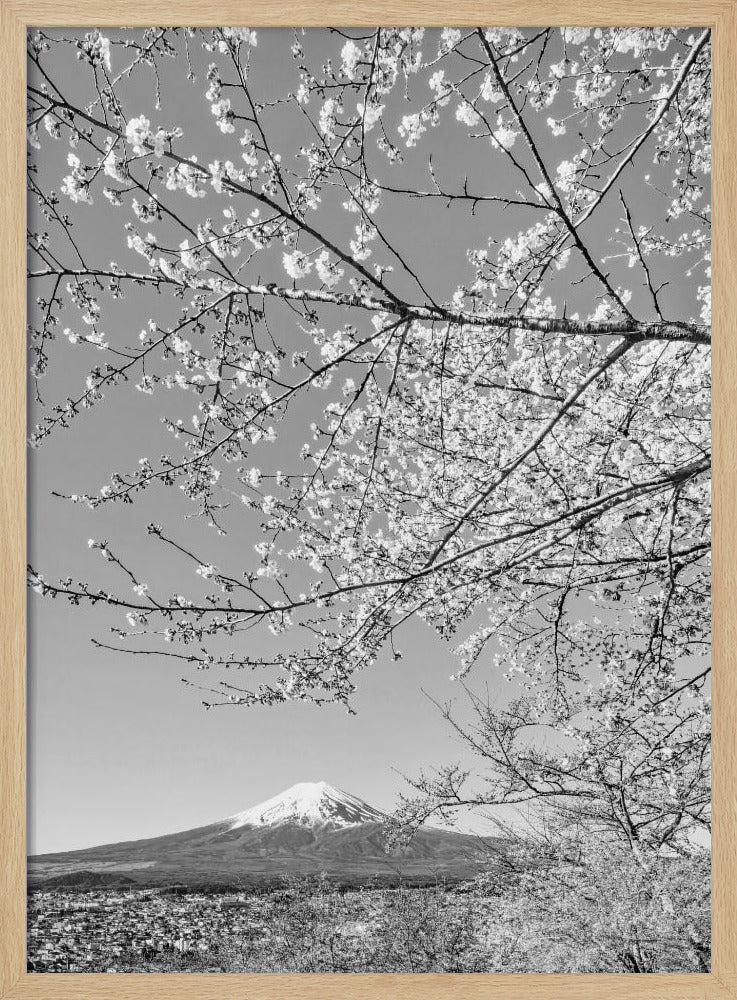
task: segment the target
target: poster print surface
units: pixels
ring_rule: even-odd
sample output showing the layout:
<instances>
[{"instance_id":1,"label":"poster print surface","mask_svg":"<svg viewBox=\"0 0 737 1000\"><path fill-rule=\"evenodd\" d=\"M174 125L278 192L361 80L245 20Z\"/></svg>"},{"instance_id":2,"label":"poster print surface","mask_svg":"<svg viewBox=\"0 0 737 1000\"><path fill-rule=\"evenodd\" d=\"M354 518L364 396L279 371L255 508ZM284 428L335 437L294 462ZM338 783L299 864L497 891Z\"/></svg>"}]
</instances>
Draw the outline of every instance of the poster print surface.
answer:
<instances>
[{"instance_id":1,"label":"poster print surface","mask_svg":"<svg viewBox=\"0 0 737 1000\"><path fill-rule=\"evenodd\" d=\"M29 969L33 971L586 972L709 971L710 30L701 28L161 29L32 29L28 36L30 492L30 715Z\"/></svg>"}]
</instances>

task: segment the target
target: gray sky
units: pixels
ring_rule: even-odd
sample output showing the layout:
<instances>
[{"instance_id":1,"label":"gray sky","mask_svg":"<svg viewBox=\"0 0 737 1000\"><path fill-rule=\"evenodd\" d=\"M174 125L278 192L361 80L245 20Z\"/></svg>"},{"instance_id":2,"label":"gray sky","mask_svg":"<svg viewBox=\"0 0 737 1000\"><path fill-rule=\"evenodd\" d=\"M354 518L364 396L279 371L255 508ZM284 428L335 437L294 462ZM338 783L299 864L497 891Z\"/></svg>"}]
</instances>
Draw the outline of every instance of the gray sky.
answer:
<instances>
[{"instance_id":1,"label":"gray sky","mask_svg":"<svg viewBox=\"0 0 737 1000\"><path fill-rule=\"evenodd\" d=\"M29 607L29 853L40 853L153 835L208 823L269 797L297 781L323 779L389 811L405 784L394 768L413 776L424 767L457 759L461 752L422 689L441 702L463 694L448 678L458 665L445 644L420 621L403 627L402 660L393 663L387 655L359 680L355 717L336 705L319 709L302 704L268 708L221 708L205 712L196 693L179 683L182 667L155 657L136 658L95 649L89 640L121 620L106 610L75 607L30 596ZM171 400L125 390L114 393L29 458L29 548L31 561L49 578L72 574L102 582L99 555L87 549L87 538L106 539L134 565L154 565L160 577L174 581L186 566L152 548L144 527L148 521L179 518L187 510L178 491L156 487L133 504L92 511L49 496L51 490L78 492L99 488L115 468L132 468L142 453L154 458L171 445L157 420L172 409ZM387 207L379 219L441 299L467 274L466 248L483 245L490 232L511 236L531 220L489 209L471 218L466 210L455 218L440 204L403 202ZM186 84L180 59L162 76L162 110L155 110L152 82L141 75L124 90L130 115L145 113L154 124L180 124L186 132L181 151L199 153L200 160L231 156L237 137L218 133L204 97L203 56L193 48L199 80ZM457 186L465 173L482 183L487 166L485 149L460 161L452 121L431 133L429 144L409 153L400 179L427 185L426 156L431 148L438 176ZM76 237L99 253L99 264L126 260L121 219L100 196L91 210L74 213ZM261 30L251 78L267 97L292 86L289 30ZM133 340L150 314L166 322L167 302L141 292L101 323L111 337ZM85 349L59 354L60 364L41 385L50 401L83 384L84 363L97 360ZM615 202L598 216L595 249L601 251L618 214ZM68 146L59 142L55 161L46 143L41 171L60 177ZM672 288L668 305L674 314L692 298L692 288ZM242 536L207 545L250 548L257 537L251 525ZM470 678L476 689L488 683L501 699L510 695L498 678L482 675ZM578 141L569 135L550 150L552 163L565 158ZM276 148L289 141L289 126L274 116L272 136ZM272 461L274 468L304 441L295 423L294 437ZM631 208L644 211L648 193L633 183ZM75 62L68 62L69 96L75 96ZM202 527L192 525L190 539L205 539ZM386 115L396 120L405 111L388 107ZM570 290L569 311L576 307L576 290Z\"/></svg>"},{"instance_id":2,"label":"gray sky","mask_svg":"<svg viewBox=\"0 0 737 1000\"><path fill-rule=\"evenodd\" d=\"M198 825L226 816L268 797L297 781L322 779L362 797L379 808L391 809L404 782L394 767L410 774L460 753L441 724L438 711L420 689L443 701L460 692L447 680L458 664L438 637L420 621L406 627L402 661L384 660L361 678L354 717L338 706L316 707L302 704L252 709L224 708L205 712L197 694L180 683L181 666L156 658L136 658L94 649L89 635L104 637L109 624L121 624L120 616L31 597L29 608L29 853L38 853L148 836ZM30 558L49 575L100 573L100 560L88 551L87 538L107 538L135 564L146 560L151 542L144 529L151 518L162 519L161 494L144 496L135 505L92 511L49 496L51 489L69 493L102 485L114 467L134 466L163 409L161 398L121 391L76 421L72 431L57 435L48 446L29 453ZM210 118L202 77L194 85L164 86L161 114L151 107L152 94L135 93L131 106L157 120L181 122L194 149L223 145L223 155L234 155ZM124 259L121 241L122 220L99 197L91 211L75 214L76 234L100 251L100 263ZM257 53L263 87L285 89L279 74L292 71L291 31L261 31ZM444 274L448 260L423 238L422 221L416 213L399 218L404 244L416 247L424 270ZM64 380L62 372L44 379L43 393L53 399ZM162 500L185 511L175 490ZM459 234L456 259L465 253L465 235ZM70 375L69 385L80 385L81 370ZM136 333L146 316L135 309ZM161 432L161 451L171 444ZM174 576L183 567L174 563L169 568ZM126 312L115 321L125 325Z\"/></svg>"}]
</instances>

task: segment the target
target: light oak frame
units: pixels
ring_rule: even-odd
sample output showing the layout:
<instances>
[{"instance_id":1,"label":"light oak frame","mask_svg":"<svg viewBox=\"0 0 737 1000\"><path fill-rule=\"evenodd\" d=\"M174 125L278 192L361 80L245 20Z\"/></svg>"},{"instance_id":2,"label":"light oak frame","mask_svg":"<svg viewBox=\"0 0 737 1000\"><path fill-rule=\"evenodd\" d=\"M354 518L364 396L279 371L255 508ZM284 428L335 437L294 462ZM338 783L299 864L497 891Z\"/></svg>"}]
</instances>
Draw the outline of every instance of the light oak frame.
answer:
<instances>
[{"instance_id":1,"label":"light oak frame","mask_svg":"<svg viewBox=\"0 0 737 1000\"><path fill-rule=\"evenodd\" d=\"M98 0L0 0L0 159L3 188L0 204L0 574L3 589L0 601L0 999L74 1000L152 998L159 1000L246 1000L397 1000L479 1000L483 998L567 1000L714 1000L737 996L737 640L737 328L737 224L737 1L623 0L616 2L498 2L459 0L450 7L438 0L367 0L365 4L335 0L327 6L317 0L291 5L264 0L201 2L195 0L103 3ZM25 413L25 34L28 25L105 25L178 24L324 25L327 14L331 24L358 26L379 24L466 25L707 25L713 28L714 223L713 312L713 453L716 470L714 485L713 641L714 759L713 784L713 971L709 974L467 974L222 974L27 974L25 970L26 846L26 601L25 578L26 514Z\"/></svg>"}]
</instances>

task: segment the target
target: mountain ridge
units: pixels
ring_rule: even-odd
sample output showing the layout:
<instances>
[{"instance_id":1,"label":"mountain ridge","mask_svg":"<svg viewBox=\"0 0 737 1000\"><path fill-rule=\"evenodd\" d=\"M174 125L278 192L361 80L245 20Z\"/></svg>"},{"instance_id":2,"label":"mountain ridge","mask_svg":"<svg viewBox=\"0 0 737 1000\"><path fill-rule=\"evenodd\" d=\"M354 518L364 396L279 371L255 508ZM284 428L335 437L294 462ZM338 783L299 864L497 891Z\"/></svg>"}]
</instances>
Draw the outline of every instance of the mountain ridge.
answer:
<instances>
[{"instance_id":1,"label":"mountain ridge","mask_svg":"<svg viewBox=\"0 0 737 1000\"><path fill-rule=\"evenodd\" d=\"M386 815L360 799L325 782L301 782L263 802L211 824L161 836L29 857L28 876L31 885L73 884L76 876L82 883L101 874L111 883L119 874L122 884L222 884L268 881L288 875L323 872L337 879L359 882L376 877L469 878L479 867L480 859L499 843L498 838L481 837L422 826L406 846L388 847L385 836Z\"/></svg>"}]
</instances>

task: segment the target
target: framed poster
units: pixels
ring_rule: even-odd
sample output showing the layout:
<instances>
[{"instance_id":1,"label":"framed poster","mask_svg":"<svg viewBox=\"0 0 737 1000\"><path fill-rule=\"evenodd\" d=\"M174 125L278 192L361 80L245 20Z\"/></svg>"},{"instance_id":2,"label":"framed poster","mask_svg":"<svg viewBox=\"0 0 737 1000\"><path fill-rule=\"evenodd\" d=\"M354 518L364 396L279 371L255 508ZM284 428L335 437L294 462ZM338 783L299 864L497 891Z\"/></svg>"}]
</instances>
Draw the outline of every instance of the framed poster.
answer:
<instances>
[{"instance_id":1,"label":"framed poster","mask_svg":"<svg viewBox=\"0 0 737 1000\"><path fill-rule=\"evenodd\" d=\"M476 6L455 10L451 27L434 6L331 12L339 27L320 26L321 11L250 9L256 29L202 23L245 19L242 10L180 8L181 27L149 27L156 10L103 10L3 6L7 169L4 351L6 580L3 665L4 867L2 996L119 994L151 995L480 996L518 991L697 996L732 992L733 672L730 668L732 359L729 213L732 175L734 5L656 8L603 6L581 14ZM716 571L711 570L711 436L718 454ZM711 641L715 647L717 767L711 784ZM711 288L715 291L715 420L711 423ZM716 272L711 271L711 186L718 204ZM28 507L27 584L19 576ZM26 219L27 276L21 272L20 229ZM712 183L711 120L718 131Z\"/></svg>"}]
</instances>

